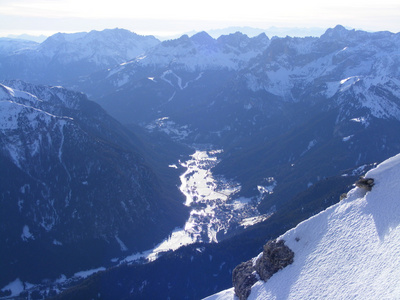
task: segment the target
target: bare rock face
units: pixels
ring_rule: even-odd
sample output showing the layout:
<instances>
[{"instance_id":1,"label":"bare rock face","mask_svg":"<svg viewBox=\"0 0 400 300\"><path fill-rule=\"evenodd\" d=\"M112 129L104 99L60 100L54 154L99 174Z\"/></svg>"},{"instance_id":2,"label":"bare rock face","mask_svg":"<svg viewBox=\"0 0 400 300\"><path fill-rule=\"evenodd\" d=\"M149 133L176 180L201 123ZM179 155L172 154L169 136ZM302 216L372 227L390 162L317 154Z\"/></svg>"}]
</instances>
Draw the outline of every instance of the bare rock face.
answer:
<instances>
[{"instance_id":1,"label":"bare rock face","mask_svg":"<svg viewBox=\"0 0 400 300\"><path fill-rule=\"evenodd\" d=\"M260 277L263 281L267 281L273 274L282 269L288 265L293 263L294 253L290 248L285 245L283 240L275 241L270 241L264 246L263 255L258 259L256 263L255 268Z\"/></svg>"},{"instance_id":2,"label":"bare rock face","mask_svg":"<svg viewBox=\"0 0 400 300\"><path fill-rule=\"evenodd\" d=\"M254 264L252 260L242 263L235 268L233 272L233 284L236 294L240 300L246 300L251 292L251 287L260 279L266 281L276 272L290 264L293 263L294 253L290 248L286 246L283 240L275 241L277 240L270 240L264 247L263 254Z\"/></svg>"},{"instance_id":3,"label":"bare rock face","mask_svg":"<svg viewBox=\"0 0 400 300\"><path fill-rule=\"evenodd\" d=\"M250 294L252 285L258 281L252 260L242 263L235 268L232 275L233 279L233 285L235 289L235 293L240 300L246 300Z\"/></svg>"}]
</instances>

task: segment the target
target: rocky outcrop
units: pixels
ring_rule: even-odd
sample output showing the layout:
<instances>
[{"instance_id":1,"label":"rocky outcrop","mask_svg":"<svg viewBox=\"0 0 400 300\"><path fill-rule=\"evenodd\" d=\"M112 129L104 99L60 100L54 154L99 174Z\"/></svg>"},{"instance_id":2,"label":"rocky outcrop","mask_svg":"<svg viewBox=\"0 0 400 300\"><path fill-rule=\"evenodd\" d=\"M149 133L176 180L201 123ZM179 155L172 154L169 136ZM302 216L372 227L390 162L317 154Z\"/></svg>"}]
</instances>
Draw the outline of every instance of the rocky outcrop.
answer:
<instances>
[{"instance_id":1,"label":"rocky outcrop","mask_svg":"<svg viewBox=\"0 0 400 300\"><path fill-rule=\"evenodd\" d=\"M235 268L233 272L233 284L236 294L240 300L246 300L251 292L251 288L259 279L266 281L274 274L281 269L292 263L293 263L294 253L290 248L286 246L283 240L270 240L264 247L263 252L255 262L252 260L242 263Z\"/></svg>"},{"instance_id":2,"label":"rocky outcrop","mask_svg":"<svg viewBox=\"0 0 400 300\"><path fill-rule=\"evenodd\" d=\"M244 262L239 265L234 269L232 277L233 285L235 289L235 293L240 300L246 300L250 294L252 285L258 281L254 267L253 260L248 260L250 261Z\"/></svg>"},{"instance_id":3,"label":"rocky outcrop","mask_svg":"<svg viewBox=\"0 0 400 300\"><path fill-rule=\"evenodd\" d=\"M293 263L294 253L290 248L285 245L283 240L275 241L269 241L264 247L263 253L261 257L257 260L255 265L255 269L259 275L262 280L267 281L273 274L282 269L288 265Z\"/></svg>"},{"instance_id":4,"label":"rocky outcrop","mask_svg":"<svg viewBox=\"0 0 400 300\"><path fill-rule=\"evenodd\" d=\"M374 179L372 178L368 178L360 177L360 179L355 183L357 187L362 188L368 191L371 191L373 186L374 186Z\"/></svg>"}]
</instances>

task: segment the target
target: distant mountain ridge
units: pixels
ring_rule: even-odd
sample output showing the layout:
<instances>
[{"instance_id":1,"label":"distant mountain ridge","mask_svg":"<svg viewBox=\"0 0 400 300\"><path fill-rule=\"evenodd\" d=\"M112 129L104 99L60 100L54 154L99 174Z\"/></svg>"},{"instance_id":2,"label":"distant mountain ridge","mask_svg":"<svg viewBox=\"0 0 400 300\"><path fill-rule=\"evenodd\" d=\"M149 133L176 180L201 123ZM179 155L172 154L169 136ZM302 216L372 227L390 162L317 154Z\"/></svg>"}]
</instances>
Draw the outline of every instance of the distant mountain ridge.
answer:
<instances>
[{"instance_id":1,"label":"distant mountain ridge","mask_svg":"<svg viewBox=\"0 0 400 300\"><path fill-rule=\"evenodd\" d=\"M20 39L29 41L33 41L39 43L43 42L48 36L42 35L36 35L22 34L16 35L18 34L11 34L7 36L7 38L14 39Z\"/></svg>"},{"instance_id":2,"label":"distant mountain ridge","mask_svg":"<svg viewBox=\"0 0 400 300\"><path fill-rule=\"evenodd\" d=\"M0 38L0 57L5 56L7 56L21 50L26 49L35 49L39 45L38 43L33 41L23 40L8 38Z\"/></svg>"},{"instance_id":3,"label":"distant mountain ridge","mask_svg":"<svg viewBox=\"0 0 400 300\"><path fill-rule=\"evenodd\" d=\"M230 27L219 29L212 29L207 31L212 37L217 38L222 35L226 35L237 32L241 32L249 36L249 37L253 37L258 35L264 33L271 38L275 36L282 37L290 36L291 37L303 37L310 36L317 37L323 34L326 30L326 28L309 28L291 27L293 28L285 27L279 27L274 26L264 29L260 28L246 27Z\"/></svg>"},{"instance_id":4,"label":"distant mountain ridge","mask_svg":"<svg viewBox=\"0 0 400 300\"><path fill-rule=\"evenodd\" d=\"M96 71L122 63L139 55L160 42L152 36L141 36L124 29L109 29L107 30L76 33L70 34L58 33L49 37L43 42L33 49L22 49L16 53L11 53L0 59L1 64L0 71L3 74L1 79L20 79L37 83L55 84L86 76Z\"/></svg>"}]
</instances>

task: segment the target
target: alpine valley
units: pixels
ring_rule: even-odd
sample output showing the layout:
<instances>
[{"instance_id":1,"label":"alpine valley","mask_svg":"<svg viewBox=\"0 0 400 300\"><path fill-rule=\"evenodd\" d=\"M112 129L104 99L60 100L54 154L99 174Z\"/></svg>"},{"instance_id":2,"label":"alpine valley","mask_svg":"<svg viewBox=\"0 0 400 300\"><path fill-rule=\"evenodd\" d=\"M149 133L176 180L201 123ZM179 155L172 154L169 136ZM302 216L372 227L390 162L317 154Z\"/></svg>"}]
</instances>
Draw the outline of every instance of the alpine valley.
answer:
<instances>
[{"instance_id":1,"label":"alpine valley","mask_svg":"<svg viewBox=\"0 0 400 300\"><path fill-rule=\"evenodd\" d=\"M214 38L205 32L162 42L151 36L140 36L122 29L53 35L40 44L19 40L0 39L0 190L1 220L0 297L80 299L200 299L231 287L233 271L237 265L258 255L267 241L275 239L302 221L339 202L340 196L351 189L353 183L375 165L400 152L400 33L349 30L339 25L318 37L267 37L264 33L251 38L239 32Z\"/></svg>"}]
</instances>

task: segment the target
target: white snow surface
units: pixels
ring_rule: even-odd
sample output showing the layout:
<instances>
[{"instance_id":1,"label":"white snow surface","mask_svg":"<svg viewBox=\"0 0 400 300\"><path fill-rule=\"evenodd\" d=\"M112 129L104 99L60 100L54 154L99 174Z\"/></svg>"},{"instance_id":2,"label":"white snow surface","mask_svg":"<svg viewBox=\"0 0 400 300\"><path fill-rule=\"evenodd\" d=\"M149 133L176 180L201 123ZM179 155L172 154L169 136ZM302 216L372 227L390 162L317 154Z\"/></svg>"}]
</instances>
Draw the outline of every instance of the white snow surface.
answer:
<instances>
[{"instance_id":1,"label":"white snow surface","mask_svg":"<svg viewBox=\"0 0 400 300\"><path fill-rule=\"evenodd\" d=\"M85 278L86 278L96 273L101 271L105 271L107 269L104 267L99 267L99 268L83 271L78 272L74 274L74 277Z\"/></svg>"},{"instance_id":2,"label":"white snow surface","mask_svg":"<svg viewBox=\"0 0 400 300\"><path fill-rule=\"evenodd\" d=\"M26 161L28 156L32 157L37 155L40 144L47 140L50 145L52 143L48 135L49 130L59 130L62 132L63 126L74 119L66 116L57 116L45 110L42 110L40 104L45 101L36 97L29 93L0 84L0 133L5 135L5 142L3 146L4 151L9 154L16 166L21 167ZM21 140L20 133L22 129L26 132L31 132L30 139L28 142L29 152L24 151L22 145L25 143ZM52 89L53 92L58 89Z\"/></svg>"},{"instance_id":3,"label":"white snow surface","mask_svg":"<svg viewBox=\"0 0 400 300\"><path fill-rule=\"evenodd\" d=\"M398 183L400 179L400 154L382 163L370 171L365 176L375 178L375 185L370 193L357 187L351 190L346 199L303 222L280 237L295 254L293 263L275 274L266 282L260 281L253 285L249 300L260 299L400 299L400 293L400 187ZM209 300L235 299L233 288L205 298Z\"/></svg>"},{"instance_id":4,"label":"white snow surface","mask_svg":"<svg viewBox=\"0 0 400 300\"><path fill-rule=\"evenodd\" d=\"M3 292L7 291L11 292L10 298L11 297L15 297L25 290L24 285L24 284L18 277L17 279L7 285L0 290Z\"/></svg>"}]
</instances>

